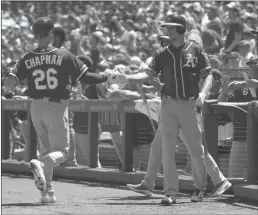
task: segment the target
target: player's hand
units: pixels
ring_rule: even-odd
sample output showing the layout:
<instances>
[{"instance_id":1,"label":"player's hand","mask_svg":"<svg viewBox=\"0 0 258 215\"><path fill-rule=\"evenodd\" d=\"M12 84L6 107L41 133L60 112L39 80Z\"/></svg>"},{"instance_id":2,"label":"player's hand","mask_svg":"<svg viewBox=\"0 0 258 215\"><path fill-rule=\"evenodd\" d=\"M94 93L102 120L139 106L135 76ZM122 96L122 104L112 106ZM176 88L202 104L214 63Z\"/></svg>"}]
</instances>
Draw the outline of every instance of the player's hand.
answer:
<instances>
[{"instance_id":1,"label":"player's hand","mask_svg":"<svg viewBox=\"0 0 258 215\"><path fill-rule=\"evenodd\" d=\"M105 72L108 76L108 81L112 84L128 84L128 81L125 74L123 74L117 71L113 71L113 70L108 69L106 70L105 71Z\"/></svg>"},{"instance_id":2,"label":"player's hand","mask_svg":"<svg viewBox=\"0 0 258 215\"><path fill-rule=\"evenodd\" d=\"M154 78L151 83L155 88L156 89L158 90L156 91L161 91L162 88L164 84L160 82L159 78L155 77Z\"/></svg>"},{"instance_id":3,"label":"player's hand","mask_svg":"<svg viewBox=\"0 0 258 215\"><path fill-rule=\"evenodd\" d=\"M202 107L206 98L207 98L207 94L203 93L199 93L199 96L196 100L196 106L198 107Z\"/></svg>"},{"instance_id":4,"label":"player's hand","mask_svg":"<svg viewBox=\"0 0 258 215\"><path fill-rule=\"evenodd\" d=\"M249 79L251 80L246 80L246 82L249 88L258 88L258 80L254 79Z\"/></svg>"},{"instance_id":5,"label":"player's hand","mask_svg":"<svg viewBox=\"0 0 258 215\"><path fill-rule=\"evenodd\" d=\"M226 75L223 75L222 78L222 82L221 86L222 92L228 92L229 90L230 77Z\"/></svg>"}]
</instances>

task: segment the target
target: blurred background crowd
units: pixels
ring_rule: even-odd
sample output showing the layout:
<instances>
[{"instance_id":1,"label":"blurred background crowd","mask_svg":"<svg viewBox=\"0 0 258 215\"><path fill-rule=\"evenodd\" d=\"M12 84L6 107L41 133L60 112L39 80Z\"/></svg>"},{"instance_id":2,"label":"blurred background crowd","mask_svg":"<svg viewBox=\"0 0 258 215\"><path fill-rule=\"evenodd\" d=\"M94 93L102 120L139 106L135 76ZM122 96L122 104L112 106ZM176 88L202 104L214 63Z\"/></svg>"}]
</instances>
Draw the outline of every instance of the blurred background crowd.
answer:
<instances>
[{"instance_id":1,"label":"blurred background crowd","mask_svg":"<svg viewBox=\"0 0 258 215\"><path fill-rule=\"evenodd\" d=\"M160 47L160 41L159 37L165 33L158 25L163 21L168 13L177 13L184 14L187 19L187 36L191 39L203 44L205 51L209 54L211 63L214 68L232 68L245 67L245 63L252 55L256 53L256 44L254 36L250 31L257 27L258 2L254 1L232 2L227 1L191 2L158 1L154 2L144 1L106 1L60 2L40 2L2 2L2 71L4 72L15 63L16 59L21 55L32 48L36 42L31 32L30 28L34 20L42 16L47 16L51 18L65 29L67 37L65 45L70 49L71 41L71 31L77 31L80 36L79 41L81 54L89 54L91 50L97 50L96 58L92 56L93 61L97 63L100 68L108 68L120 64L125 65L132 69L144 61L150 56Z\"/></svg>"}]
</instances>

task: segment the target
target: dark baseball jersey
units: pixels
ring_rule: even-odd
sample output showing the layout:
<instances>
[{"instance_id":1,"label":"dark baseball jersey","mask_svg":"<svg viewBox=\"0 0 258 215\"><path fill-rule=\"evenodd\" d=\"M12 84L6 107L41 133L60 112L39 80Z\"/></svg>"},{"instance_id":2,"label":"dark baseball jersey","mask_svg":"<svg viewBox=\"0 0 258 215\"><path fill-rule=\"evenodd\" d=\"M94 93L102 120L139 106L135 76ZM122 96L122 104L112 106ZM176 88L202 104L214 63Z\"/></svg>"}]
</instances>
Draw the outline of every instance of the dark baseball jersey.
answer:
<instances>
[{"instance_id":1,"label":"dark baseball jersey","mask_svg":"<svg viewBox=\"0 0 258 215\"><path fill-rule=\"evenodd\" d=\"M204 51L202 47L196 43L189 41L188 40L182 48L176 49L171 46L169 46L159 49L151 62L149 66L151 71L157 76L161 73L161 79L164 80L164 85L162 89L162 94L170 96L173 98L187 98L195 96L193 91L192 93L191 87L190 74L196 74L198 81L201 78L206 78L210 74L211 68L208 58Z\"/></svg>"},{"instance_id":2,"label":"dark baseball jersey","mask_svg":"<svg viewBox=\"0 0 258 215\"><path fill-rule=\"evenodd\" d=\"M29 97L34 99L46 97L49 97L57 99L68 99L71 86L75 86L76 80L81 74L86 72L87 66L74 55L64 48L59 48L50 47L46 49L42 49L38 48L34 50L27 53L20 58L17 63L13 70L13 72L17 77L19 81L28 80L28 93Z\"/></svg>"},{"instance_id":3,"label":"dark baseball jersey","mask_svg":"<svg viewBox=\"0 0 258 215\"><path fill-rule=\"evenodd\" d=\"M229 86L229 91L230 89L228 96L228 102L248 102L253 100L251 93L248 87L246 82L244 81L233 81L235 82L231 82ZM258 89L256 89L256 95L258 95Z\"/></svg>"}]
</instances>

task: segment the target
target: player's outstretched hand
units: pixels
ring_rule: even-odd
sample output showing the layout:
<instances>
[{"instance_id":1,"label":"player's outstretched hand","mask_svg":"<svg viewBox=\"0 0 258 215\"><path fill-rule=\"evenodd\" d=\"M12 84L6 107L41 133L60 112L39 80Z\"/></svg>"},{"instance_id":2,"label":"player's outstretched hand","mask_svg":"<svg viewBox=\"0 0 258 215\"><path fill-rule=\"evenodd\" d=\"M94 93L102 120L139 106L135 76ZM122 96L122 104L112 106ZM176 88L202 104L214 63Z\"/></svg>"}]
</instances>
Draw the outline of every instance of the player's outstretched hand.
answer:
<instances>
[{"instance_id":1,"label":"player's outstretched hand","mask_svg":"<svg viewBox=\"0 0 258 215\"><path fill-rule=\"evenodd\" d=\"M128 84L128 81L125 74L123 74L117 71L109 70L111 69L106 69L105 72L108 76L108 81L112 84Z\"/></svg>"}]
</instances>

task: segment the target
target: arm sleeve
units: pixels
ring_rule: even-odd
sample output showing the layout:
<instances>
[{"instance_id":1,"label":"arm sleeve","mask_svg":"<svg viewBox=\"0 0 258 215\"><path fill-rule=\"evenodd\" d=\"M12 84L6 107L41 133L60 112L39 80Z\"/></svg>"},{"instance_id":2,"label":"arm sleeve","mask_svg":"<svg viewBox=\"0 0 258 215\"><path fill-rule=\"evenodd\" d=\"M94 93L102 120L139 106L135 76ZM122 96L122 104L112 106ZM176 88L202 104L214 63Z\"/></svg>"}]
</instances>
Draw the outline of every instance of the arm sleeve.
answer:
<instances>
[{"instance_id":1,"label":"arm sleeve","mask_svg":"<svg viewBox=\"0 0 258 215\"><path fill-rule=\"evenodd\" d=\"M79 80L83 82L85 84L97 84L105 82L108 80L108 76L105 74L104 73L100 74L98 74L89 72L85 75L82 75L80 79Z\"/></svg>"},{"instance_id":2,"label":"arm sleeve","mask_svg":"<svg viewBox=\"0 0 258 215\"><path fill-rule=\"evenodd\" d=\"M68 64L73 68L69 68L70 73L73 86L74 84L75 86L76 81L81 81L86 84L96 84L104 82L108 80L108 76L105 74L97 74L90 72L89 68L80 60L74 55L71 54L71 61L68 61L72 64Z\"/></svg>"},{"instance_id":3,"label":"arm sleeve","mask_svg":"<svg viewBox=\"0 0 258 215\"><path fill-rule=\"evenodd\" d=\"M80 60L74 55L72 53L69 55L68 62L70 64L66 65L69 67L67 68L70 74L71 80L73 85L77 84L76 83L76 81L80 80L88 71L88 67Z\"/></svg>"},{"instance_id":4,"label":"arm sleeve","mask_svg":"<svg viewBox=\"0 0 258 215\"><path fill-rule=\"evenodd\" d=\"M202 79L204 79L209 75L211 74L211 69L213 68L211 68L209 60L207 55L203 49L201 46L199 52L200 52L199 59L199 63L198 70L197 72Z\"/></svg>"}]
</instances>

